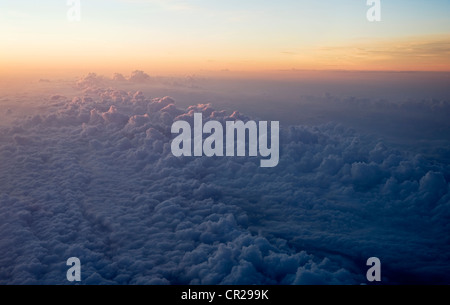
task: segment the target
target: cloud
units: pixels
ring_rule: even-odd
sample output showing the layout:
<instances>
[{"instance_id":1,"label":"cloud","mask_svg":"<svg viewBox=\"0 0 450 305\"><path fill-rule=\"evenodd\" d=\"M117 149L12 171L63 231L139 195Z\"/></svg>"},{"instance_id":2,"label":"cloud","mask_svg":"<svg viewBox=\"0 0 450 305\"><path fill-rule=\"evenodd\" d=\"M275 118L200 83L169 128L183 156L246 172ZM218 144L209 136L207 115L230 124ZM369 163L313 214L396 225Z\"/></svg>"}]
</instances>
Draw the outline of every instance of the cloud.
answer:
<instances>
[{"instance_id":1,"label":"cloud","mask_svg":"<svg viewBox=\"0 0 450 305\"><path fill-rule=\"evenodd\" d=\"M142 71L136 70L135 72L134 70L129 78L129 81L134 82L143 82L147 81L150 77L149 75Z\"/></svg>"},{"instance_id":2,"label":"cloud","mask_svg":"<svg viewBox=\"0 0 450 305\"><path fill-rule=\"evenodd\" d=\"M187 1L183 0L121 0L125 2L138 3L148 3L156 5L161 8L165 10L172 11L181 11L192 10L193 8L192 4Z\"/></svg>"},{"instance_id":3,"label":"cloud","mask_svg":"<svg viewBox=\"0 0 450 305\"><path fill-rule=\"evenodd\" d=\"M126 79L122 74L118 73L114 73L113 78L111 78L115 81L126 81Z\"/></svg>"},{"instance_id":4,"label":"cloud","mask_svg":"<svg viewBox=\"0 0 450 305\"><path fill-rule=\"evenodd\" d=\"M341 125L332 123L315 126L283 126L280 137L281 151L279 166L272 169L259 168L259 158L176 158L170 153L171 124L180 118L191 121L195 112L202 112L205 120L249 119L238 112L217 111L208 104L193 105L185 109L178 108L173 97L148 98L141 92L128 92L102 87L102 78L92 73L78 83L83 95L72 99L61 98L38 115L18 120L0 130L0 284L65 284L66 260L74 256L81 259L83 284L357 284L365 282L365 259L376 255L383 262L383 282L388 283L450 283L450 278L446 272L450 263L448 234L450 215L449 168L445 163L431 162L423 157L394 149L369 135L361 135Z\"/></svg>"},{"instance_id":5,"label":"cloud","mask_svg":"<svg viewBox=\"0 0 450 305\"><path fill-rule=\"evenodd\" d=\"M448 60L450 53L450 39L447 34L439 37L428 36L422 37L414 37L391 40L381 40L361 43L344 46L323 46L315 50L316 56L324 62L330 62L331 58L339 58L341 62L345 62L359 68L377 70L382 67L386 67L390 70L421 71L447 71L450 64Z\"/></svg>"}]
</instances>

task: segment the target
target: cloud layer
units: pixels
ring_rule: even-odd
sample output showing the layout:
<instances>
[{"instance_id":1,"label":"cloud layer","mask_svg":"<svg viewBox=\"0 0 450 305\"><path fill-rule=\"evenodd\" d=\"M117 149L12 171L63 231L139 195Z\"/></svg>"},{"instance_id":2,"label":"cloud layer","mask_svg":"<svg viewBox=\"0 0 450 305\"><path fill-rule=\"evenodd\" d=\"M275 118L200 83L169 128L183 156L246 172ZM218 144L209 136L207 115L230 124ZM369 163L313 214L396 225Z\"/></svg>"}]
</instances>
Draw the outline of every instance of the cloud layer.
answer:
<instances>
[{"instance_id":1,"label":"cloud layer","mask_svg":"<svg viewBox=\"0 0 450 305\"><path fill-rule=\"evenodd\" d=\"M356 284L365 282L365 259L378 256L383 263L383 282L388 283L450 283L450 277L446 271L450 266L450 214L449 169L447 165L393 149L370 136L360 135L338 124L331 123L318 126L283 126L280 136L281 146L280 164L274 169L259 168L259 158L176 158L170 153L171 125L177 119L191 121L194 112L202 112L205 120L211 119L222 121L248 118L237 112L218 111L206 104L194 105L184 110L176 107L173 98L148 98L141 92L129 92L103 88L100 77L91 74L77 83L83 94L72 99L56 95L43 113L14 122L0 131L0 284L65 284L66 259L75 256L81 259L83 284ZM138 83L146 76L136 71L133 76Z\"/></svg>"}]
</instances>

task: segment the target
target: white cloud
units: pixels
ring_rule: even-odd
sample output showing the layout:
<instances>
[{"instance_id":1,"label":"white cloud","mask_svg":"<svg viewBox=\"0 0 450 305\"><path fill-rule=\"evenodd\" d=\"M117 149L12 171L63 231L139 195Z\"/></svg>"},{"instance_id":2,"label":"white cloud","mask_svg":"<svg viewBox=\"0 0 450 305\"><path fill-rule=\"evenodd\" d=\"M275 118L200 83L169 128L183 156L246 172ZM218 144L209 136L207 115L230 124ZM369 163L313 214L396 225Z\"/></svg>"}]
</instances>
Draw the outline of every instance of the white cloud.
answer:
<instances>
[{"instance_id":1,"label":"white cloud","mask_svg":"<svg viewBox=\"0 0 450 305\"><path fill-rule=\"evenodd\" d=\"M77 83L83 91L81 98L51 100L47 112L14 122L0 131L0 284L65 284L65 261L72 256L81 258L84 284L112 283L127 284L355 284L365 281L364 258L378 256L386 267L383 275L385 283L412 282L450 282L447 270L450 262L448 228L450 214L449 169L447 165L393 149L369 136L362 136L340 125L332 123L318 126L286 126L282 129L280 165L272 170L258 167L259 158L176 158L170 153L171 123L178 119L192 120L193 113L200 112L211 119L222 121L235 117L248 118L237 112L216 111L208 104L194 105L184 110L177 108L172 98L148 98L141 92L129 92L102 88L102 78L92 74Z\"/></svg>"}]
</instances>

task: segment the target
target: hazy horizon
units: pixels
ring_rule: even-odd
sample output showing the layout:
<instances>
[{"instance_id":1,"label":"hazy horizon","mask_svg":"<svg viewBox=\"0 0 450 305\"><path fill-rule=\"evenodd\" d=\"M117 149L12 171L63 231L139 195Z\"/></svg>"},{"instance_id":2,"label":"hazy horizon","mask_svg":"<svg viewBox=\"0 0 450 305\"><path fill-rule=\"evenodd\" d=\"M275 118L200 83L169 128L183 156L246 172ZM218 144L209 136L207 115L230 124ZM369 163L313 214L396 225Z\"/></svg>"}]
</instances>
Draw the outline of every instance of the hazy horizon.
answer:
<instances>
[{"instance_id":1,"label":"hazy horizon","mask_svg":"<svg viewBox=\"0 0 450 305\"><path fill-rule=\"evenodd\" d=\"M224 70L249 72L291 70L365 70L388 71L450 71L449 47L450 41L448 12L450 8L449 1L382 1L381 22L367 22L366 15L369 8L364 1L301 1L285 0L282 4L269 1L222 1L152 0L130 1L123 0L103 1L81 1L79 21L69 22L67 15L70 8L65 1L49 0L36 2L31 0L21 1L5 0L0 5L0 26L4 29L0 34L2 43L0 63L3 68L0 72L0 77L20 77L41 72L54 75L77 75L93 72L104 74L141 70L161 75L174 74L190 74L205 71L219 72Z\"/></svg>"}]
</instances>

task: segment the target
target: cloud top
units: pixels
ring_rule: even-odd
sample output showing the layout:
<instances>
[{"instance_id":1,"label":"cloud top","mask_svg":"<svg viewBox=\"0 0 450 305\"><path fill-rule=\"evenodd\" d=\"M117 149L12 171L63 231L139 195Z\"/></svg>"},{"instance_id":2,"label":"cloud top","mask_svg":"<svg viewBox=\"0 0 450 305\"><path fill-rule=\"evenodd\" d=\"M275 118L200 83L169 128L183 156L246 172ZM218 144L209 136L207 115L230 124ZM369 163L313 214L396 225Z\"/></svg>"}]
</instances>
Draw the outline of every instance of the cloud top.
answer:
<instances>
[{"instance_id":1,"label":"cloud top","mask_svg":"<svg viewBox=\"0 0 450 305\"><path fill-rule=\"evenodd\" d=\"M102 88L102 78L92 74L77 82L84 95L72 99L60 98L61 102L42 113L1 128L0 148L0 284L65 284L65 261L70 257L79 257L82 263L84 284L116 283L121 284L356 284L365 282L365 258L378 256L386 268L383 274L384 283L450 283L447 271L450 264L448 228L450 218L449 165L429 161L422 157L393 149L369 136L362 136L340 125L332 123L313 127L301 126L283 126L280 132L280 164L274 169L259 168L259 158L214 158L174 157L170 150L172 122L179 119L192 121L194 112L201 112L206 120L222 121L249 118L237 112L216 111L208 103L179 109L171 97L148 98L141 92L129 92ZM140 73L134 73L136 82L147 78Z\"/></svg>"}]
</instances>

